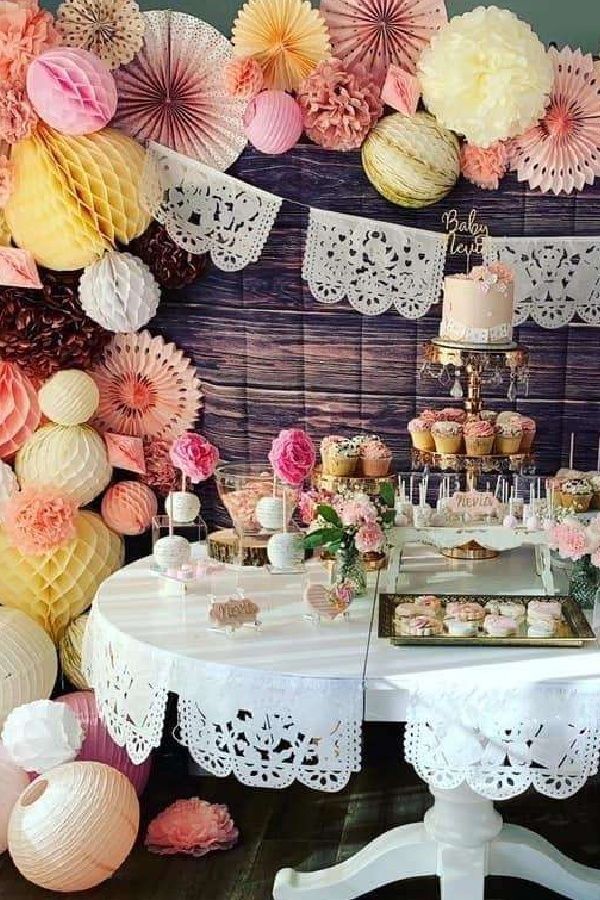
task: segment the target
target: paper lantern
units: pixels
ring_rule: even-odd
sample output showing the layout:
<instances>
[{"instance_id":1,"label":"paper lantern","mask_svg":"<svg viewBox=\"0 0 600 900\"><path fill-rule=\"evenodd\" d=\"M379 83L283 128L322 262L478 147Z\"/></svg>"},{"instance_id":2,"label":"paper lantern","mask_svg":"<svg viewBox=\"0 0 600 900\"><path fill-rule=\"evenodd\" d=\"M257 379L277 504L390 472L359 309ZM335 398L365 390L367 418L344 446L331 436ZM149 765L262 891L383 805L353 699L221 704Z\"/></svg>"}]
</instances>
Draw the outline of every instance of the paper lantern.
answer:
<instances>
[{"instance_id":1,"label":"paper lantern","mask_svg":"<svg viewBox=\"0 0 600 900\"><path fill-rule=\"evenodd\" d=\"M82 670L82 646L89 615L85 613L72 621L67 628L59 642L58 647L61 668L64 675L73 687L85 691L91 689Z\"/></svg>"},{"instance_id":2,"label":"paper lantern","mask_svg":"<svg viewBox=\"0 0 600 900\"><path fill-rule=\"evenodd\" d=\"M31 618L21 611L4 607L0 608L0 728L10 712L17 707L34 700L48 698L55 684L57 673L57 661L55 647L45 631ZM10 578L10 572L5 576Z\"/></svg>"},{"instance_id":3,"label":"paper lantern","mask_svg":"<svg viewBox=\"0 0 600 900\"><path fill-rule=\"evenodd\" d=\"M419 112L415 116L409 117L396 113L386 117L377 124L362 146L362 160L365 173L377 191L390 201L404 207L421 208L438 202L451 191L460 175L459 143L454 134L443 127L429 113Z\"/></svg>"},{"instance_id":4,"label":"paper lantern","mask_svg":"<svg viewBox=\"0 0 600 900\"><path fill-rule=\"evenodd\" d=\"M244 118L244 123L247 137L254 147L265 154L275 155L287 152L298 142L303 130L303 117L299 104L290 95L280 91L264 91L249 103Z\"/></svg>"},{"instance_id":5,"label":"paper lantern","mask_svg":"<svg viewBox=\"0 0 600 900\"><path fill-rule=\"evenodd\" d=\"M112 476L112 470L109 464L105 444L97 432L87 425L66 426L51 424L40 429L30 438L17 455L15 462L15 470L21 485L32 484L44 485L50 483L79 506L85 506L97 497L108 485Z\"/></svg>"},{"instance_id":6,"label":"paper lantern","mask_svg":"<svg viewBox=\"0 0 600 900\"><path fill-rule=\"evenodd\" d=\"M33 60L27 69L27 94L36 112L43 121L63 134L84 135L97 131L107 126L115 113L118 99L115 82L110 72L98 57L86 50L76 48L60 47L45 52Z\"/></svg>"},{"instance_id":7,"label":"paper lantern","mask_svg":"<svg viewBox=\"0 0 600 900\"><path fill-rule=\"evenodd\" d=\"M0 522L2 522L5 505L12 495L18 491L19 485L16 477L11 467L5 463L0 462Z\"/></svg>"},{"instance_id":8,"label":"paper lantern","mask_svg":"<svg viewBox=\"0 0 600 900\"><path fill-rule=\"evenodd\" d=\"M38 426L40 421L40 412L37 394L33 385L17 366L0 360L0 458L5 459L13 456L26 442Z\"/></svg>"},{"instance_id":9,"label":"paper lantern","mask_svg":"<svg viewBox=\"0 0 600 900\"><path fill-rule=\"evenodd\" d=\"M77 758L78 762L93 762L104 763L119 771L129 779L140 797L143 792L149 779L151 768L151 758L139 765L132 763L125 749L118 746L110 736L100 716L93 692L89 690L73 693L57 698L58 702L66 704L79 719L85 736Z\"/></svg>"},{"instance_id":10,"label":"paper lantern","mask_svg":"<svg viewBox=\"0 0 600 900\"><path fill-rule=\"evenodd\" d=\"M10 545L4 532L0 529L0 596L4 604L27 613L57 641L61 638L70 622L89 607L99 587L123 562L123 545L120 537L108 529L98 514L83 510L77 515L76 525L77 537L71 543L41 557L26 556Z\"/></svg>"},{"instance_id":11,"label":"paper lantern","mask_svg":"<svg viewBox=\"0 0 600 900\"><path fill-rule=\"evenodd\" d=\"M116 484L110 487L103 498L101 509L103 519L110 528L119 534L138 535L143 533L151 527L153 517L158 513L157 499L151 489L142 483L129 481Z\"/></svg>"},{"instance_id":12,"label":"paper lantern","mask_svg":"<svg viewBox=\"0 0 600 900\"><path fill-rule=\"evenodd\" d=\"M135 841L139 825L139 804L135 791L127 778L116 770L99 763L76 762L61 766L35 780L23 793L12 813L8 833L9 851L16 867L25 878L43 888L60 892L72 892L89 889L110 878L127 857Z\"/></svg>"},{"instance_id":13,"label":"paper lantern","mask_svg":"<svg viewBox=\"0 0 600 900\"><path fill-rule=\"evenodd\" d=\"M0 744L0 854L5 852L8 845L7 834L10 815L15 804L22 792L30 784L30 779L27 773L12 762L5 749Z\"/></svg>"},{"instance_id":14,"label":"paper lantern","mask_svg":"<svg viewBox=\"0 0 600 900\"><path fill-rule=\"evenodd\" d=\"M73 710L63 704L59 704L49 700L39 700L18 707L9 714L2 729L2 743L12 761L26 771L43 773L75 759L83 741L83 731L81 723Z\"/></svg>"},{"instance_id":15,"label":"paper lantern","mask_svg":"<svg viewBox=\"0 0 600 900\"><path fill-rule=\"evenodd\" d=\"M160 289L148 266L131 254L113 251L108 253L100 260L85 269L80 282L80 300L83 309L91 319L110 331L121 333L138 331L155 316L160 299Z\"/></svg>"},{"instance_id":16,"label":"paper lantern","mask_svg":"<svg viewBox=\"0 0 600 900\"><path fill-rule=\"evenodd\" d=\"M43 385L38 394L41 411L51 422L65 426L72 426L85 423L94 415L99 403L99 392L93 379L84 372L77 370L64 370L56 373Z\"/></svg>"}]
</instances>

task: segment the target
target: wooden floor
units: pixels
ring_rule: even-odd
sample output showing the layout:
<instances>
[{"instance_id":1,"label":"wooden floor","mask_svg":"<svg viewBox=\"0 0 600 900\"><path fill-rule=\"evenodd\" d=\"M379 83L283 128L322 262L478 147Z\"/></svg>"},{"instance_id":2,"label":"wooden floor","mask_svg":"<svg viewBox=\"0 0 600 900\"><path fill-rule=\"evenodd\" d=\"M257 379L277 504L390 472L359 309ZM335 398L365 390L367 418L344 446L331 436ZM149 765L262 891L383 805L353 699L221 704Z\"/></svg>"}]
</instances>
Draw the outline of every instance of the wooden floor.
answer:
<instances>
[{"instance_id":1,"label":"wooden floor","mask_svg":"<svg viewBox=\"0 0 600 900\"><path fill-rule=\"evenodd\" d=\"M98 900L269 900L274 876L279 867L291 866L309 871L343 860L386 829L421 819L429 803L427 791L411 769L400 761L400 726L372 725L366 729L364 768L342 793L330 795L317 793L296 785L285 791L246 789L232 779L192 778L188 775L185 757L181 752L163 756L156 767L143 803L143 823L175 799L196 796L228 804L242 835L238 848L201 859L163 858L152 856L139 844L115 878L91 892L70 896ZM600 779L594 779L574 798L559 803L531 792L500 806L506 821L530 827L557 845L565 853L583 863L600 867ZM57 896L35 888L19 877L6 854L0 858L0 900L38 900ZM485 900L550 900L558 895L517 881L490 878ZM438 900L439 892L435 879L424 879L382 889L369 895L370 900Z\"/></svg>"}]
</instances>

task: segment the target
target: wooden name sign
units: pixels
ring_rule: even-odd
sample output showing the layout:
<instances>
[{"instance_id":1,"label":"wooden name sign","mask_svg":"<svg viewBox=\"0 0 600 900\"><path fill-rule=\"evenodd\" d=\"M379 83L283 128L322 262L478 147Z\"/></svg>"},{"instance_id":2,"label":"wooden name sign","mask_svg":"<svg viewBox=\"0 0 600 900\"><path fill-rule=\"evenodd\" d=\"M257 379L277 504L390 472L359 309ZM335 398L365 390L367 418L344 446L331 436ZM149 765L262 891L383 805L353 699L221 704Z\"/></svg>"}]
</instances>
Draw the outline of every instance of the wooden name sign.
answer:
<instances>
[{"instance_id":1,"label":"wooden name sign","mask_svg":"<svg viewBox=\"0 0 600 900\"><path fill-rule=\"evenodd\" d=\"M490 492L469 491L467 492L455 492L448 502L449 509L455 514L464 515L475 518L498 515L499 505L499 500Z\"/></svg>"}]
</instances>

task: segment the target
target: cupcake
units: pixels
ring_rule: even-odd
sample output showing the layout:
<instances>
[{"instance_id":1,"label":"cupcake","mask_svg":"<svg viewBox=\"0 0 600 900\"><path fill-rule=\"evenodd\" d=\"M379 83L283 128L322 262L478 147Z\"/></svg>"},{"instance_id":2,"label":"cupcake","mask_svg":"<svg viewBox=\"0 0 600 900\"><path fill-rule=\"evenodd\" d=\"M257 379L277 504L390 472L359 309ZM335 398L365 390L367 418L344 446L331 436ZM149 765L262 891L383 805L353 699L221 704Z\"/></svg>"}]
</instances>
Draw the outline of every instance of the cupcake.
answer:
<instances>
[{"instance_id":1,"label":"cupcake","mask_svg":"<svg viewBox=\"0 0 600 900\"><path fill-rule=\"evenodd\" d=\"M432 426L431 433L435 443L436 451L439 453L455 454L460 452L462 446L463 436L463 427L459 422L445 420L437 422Z\"/></svg>"},{"instance_id":2,"label":"cupcake","mask_svg":"<svg viewBox=\"0 0 600 900\"><path fill-rule=\"evenodd\" d=\"M465 424L463 431L465 440L467 456L483 456L491 454L493 448L495 436L495 429L493 425L480 419L473 419Z\"/></svg>"},{"instance_id":3,"label":"cupcake","mask_svg":"<svg viewBox=\"0 0 600 900\"><path fill-rule=\"evenodd\" d=\"M408 423L408 430L410 434L412 443L415 448L422 451L435 451L435 443L431 433L431 429L433 422L427 422L423 417L419 417L412 420Z\"/></svg>"},{"instance_id":4,"label":"cupcake","mask_svg":"<svg viewBox=\"0 0 600 900\"><path fill-rule=\"evenodd\" d=\"M592 487L593 493L592 499L590 507L595 510L600 510L600 474L592 474L589 479L589 481Z\"/></svg>"},{"instance_id":5,"label":"cupcake","mask_svg":"<svg viewBox=\"0 0 600 900\"><path fill-rule=\"evenodd\" d=\"M449 618L445 620L446 627L449 635L453 637L472 637L478 634L478 624L473 621L461 621L463 620Z\"/></svg>"},{"instance_id":6,"label":"cupcake","mask_svg":"<svg viewBox=\"0 0 600 900\"><path fill-rule=\"evenodd\" d=\"M582 479L574 479L563 482L560 487L560 501L563 508L570 509L577 513L583 513L588 511L590 507L594 493L592 485L589 481Z\"/></svg>"},{"instance_id":7,"label":"cupcake","mask_svg":"<svg viewBox=\"0 0 600 900\"><path fill-rule=\"evenodd\" d=\"M536 424L535 420L529 417L519 415L516 418L522 430L522 437L520 447L520 452L530 452L534 443L536 432Z\"/></svg>"},{"instance_id":8,"label":"cupcake","mask_svg":"<svg viewBox=\"0 0 600 900\"><path fill-rule=\"evenodd\" d=\"M333 453L338 444L344 444L347 440L341 436L335 435L331 435L323 438L320 444L320 452L323 468L323 474L331 474L329 471L328 462L329 458Z\"/></svg>"},{"instance_id":9,"label":"cupcake","mask_svg":"<svg viewBox=\"0 0 600 900\"><path fill-rule=\"evenodd\" d=\"M465 410L457 408L448 407L441 410L439 414L439 420L441 421L456 422L463 425L467 418L467 414Z\"/></svg>"},{"instance_id":10,"label":"cupcake","mask_svg":"<svg viewBox=\"0 0 600 900\"><path fill-rule=\"evenodd\" d=\"M419 418L423 419L425 421L430 425L433 425L435 422L440 420L440 412L427 408L419 414Z\"/></svg>"},{"instance_id":11,"label":"cupcake","mask_svg":"<svg viewBox=\"0 0 600 900\"><path fill-rule=\"evenodd\" d=\"M435 595L423 595L416 597L414 604L419 613L425 613L434 614L440 611L442 604L440 598Z\"/></svg>"},{"instance_id":12,"label":"cupcake","mask_svg":"<svg viewBox=\"0 0 600 900\"><path fill-rule=\"evenodd\" d=\"M358 463L359 456L359 452L351 441L342 441L336 443L331 449L327 451L327 462L326 466L328 475L340 477L351 477L355 475Z\"/></svg>"},{"instance_id":13,"label":"cupcake","mask_svg":"<svg viewBox=\"0 0 600 900\"><path fill-rule=\"evenodd\" d=\"M509 421L519 415L513 410L506 410L497 414L496 421L498 424Z\"/></svg>"},{"instance_id":14,"label":"cupcake","mask_svg":"<svg viewBox=\"0 0 600 900\"><path fill-rule=\"evenodd\" d=\"M371 478L377 478L386 476L390 469L392 458L392 452L383 441L376 437L374 437L362 443L359 453L360 467L364 476Z\"/></svg>"},{"instance_id":15,"label":"cupcake","mask_svg":"<svg viewBox=\"0 0 600 900\"><path fill-rule=\"evenodd\" d=\"M495 425L498 419L498 412L494 410L481 410L479 416L482 421L488 422L493 425Z\"/></svg>"},{"instance_id":16,"label":"cupcake","mask_svg":"<svg viewBox=\"0 0 600 900\"><path fill-rule=\"evenodd\" d=\"M522 441L523 433L519 419L514 417L509 420L498 421L496 428L496 452L499 454L508 455L518 453Z\"/></svg>"}]
</instances>

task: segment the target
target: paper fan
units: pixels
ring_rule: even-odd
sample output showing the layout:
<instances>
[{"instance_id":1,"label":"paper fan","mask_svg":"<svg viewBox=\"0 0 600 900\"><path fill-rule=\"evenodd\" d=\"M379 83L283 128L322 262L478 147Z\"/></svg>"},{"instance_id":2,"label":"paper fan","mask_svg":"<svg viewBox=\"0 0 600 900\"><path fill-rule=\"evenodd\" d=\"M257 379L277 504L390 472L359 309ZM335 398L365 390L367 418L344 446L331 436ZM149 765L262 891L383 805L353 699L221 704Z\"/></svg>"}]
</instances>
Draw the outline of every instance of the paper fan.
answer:
<instances>
[{"instance_id":1,"label":"paper fan","mask_svg":"<svg viewBox=\"0 0 600 900\"><path fill-rule=\"evenodd\" d=\"M263 71L264 86L271 89L289 91L297 89L301 81L313 71L319 62L328 57L331 49L327 27L321 14L312 8L308 0L249 0L241 9L234 23L232 37L236 55L255 58L260 64Z\"/></svg>"},{"instance_id":2,"label":"paper fan","mask_svg":"<svg viewBox=\"0 0 600 900\"><path fill-rule=\"evenodd\" d=\"M600 175L600 71L595 67L592 56L567 47L559 51L552 47L548 51L554 67L554 80L550 102L543 118L511 143L511 165L517 172L519 181L528 181L531 188L539 188L542 192L567 193L582 189Z\"/></svg>"},{"instance_id":3,"label":"paper fan","mask_svg":"<svg viewBox=\"0 0 600 900\"><path fill-rule=\"evenodd\" d=\"M143 45L144 35L144 19L135 0L64 0L57 11L57 25L66 46L81 48L94 52L111 70L131 61Z\"/></svg>"},{"instance_id":4,"label":"paper fan","mask_svg":"<svg viewBox=\"0 0 600 900\"><path fill-rule=\"evenodd\" d=\"M114 73L120 98L113 125L141 141L152 140L219 170L225 170L238 158L247 143L243 128L244 103L229 96L226 91L223 76L224 65L232 58L232 49L228 40L210 25L187 14L168 11L153 11L145 14L146 34L144 47L132 62Z\"/></svg>"},{"instance_id":5,"label":"paper fan","mask_svg":"<svg viewBox=\"0 0 600 900\"><path fill-rule=\"evenodd\" d=\"M201 388L192 363L172 344L167 344L160 336L153 338L146 330L136 334L118 334L105 349L103 359L91 372L100 390L100 402L94 425L102 432L108 431L124 435L153 438L174 438L193 427L201 405Z\"/></svg>"},{"instance_id":6,"label":"paper fan","mask_svg":"<svg viewBox=\"0 0 600 900\"><path fill-rule=\"evenodd\" d=\"M423 48L428 45L434 33L447 23L448 17L444 0L321 0L320 9L329 28L334 56L344 61L350 66L357 63L364 65L382 84L390 64L397 65L412 74L416 74L416 62Z\"/></svg>"}]
</instances>

